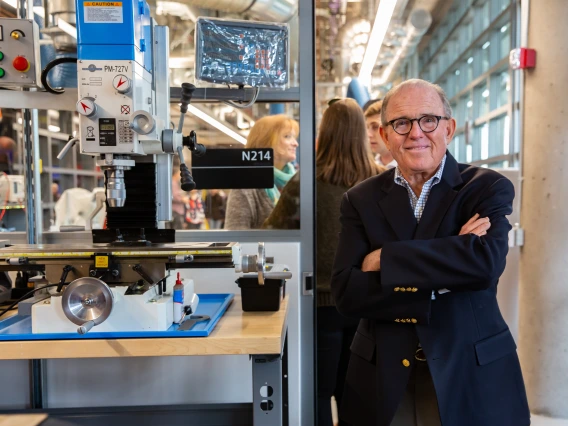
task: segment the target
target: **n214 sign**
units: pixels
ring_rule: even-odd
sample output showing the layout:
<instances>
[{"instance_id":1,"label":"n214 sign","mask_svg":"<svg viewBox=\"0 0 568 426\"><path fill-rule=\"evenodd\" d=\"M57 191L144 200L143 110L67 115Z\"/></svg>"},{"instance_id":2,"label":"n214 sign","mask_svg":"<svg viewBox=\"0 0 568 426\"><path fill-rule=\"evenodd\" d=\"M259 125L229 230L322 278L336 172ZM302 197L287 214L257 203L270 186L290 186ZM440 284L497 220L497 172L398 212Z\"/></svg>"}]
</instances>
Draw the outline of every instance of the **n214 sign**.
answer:
<instances>
[{"instance_id":1,"label":"n214 sign","mask_svg":"<svg viewBox=\"0 0 568 426\"><path fill-rule=\"evenodd\" d=\"M269 188L274 187L273 150L269 149L208 149L203 157L192 156L192 165L191 170L198 189L246 189Z\"/></svg>"}]
</instances>

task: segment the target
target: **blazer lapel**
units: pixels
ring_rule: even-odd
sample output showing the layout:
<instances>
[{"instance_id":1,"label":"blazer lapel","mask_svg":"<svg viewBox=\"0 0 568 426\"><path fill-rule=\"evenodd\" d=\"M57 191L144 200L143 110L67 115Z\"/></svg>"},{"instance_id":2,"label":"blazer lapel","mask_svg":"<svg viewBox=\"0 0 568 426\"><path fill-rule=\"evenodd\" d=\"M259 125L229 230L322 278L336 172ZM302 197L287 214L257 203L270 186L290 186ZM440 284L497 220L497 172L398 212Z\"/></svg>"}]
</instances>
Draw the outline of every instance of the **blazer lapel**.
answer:
<instances>
[{"instance_id":1,"label":"blazer lapel","mask_svg":"<svg viewBox=\"0 0 568 426\"><path fill-rule=\"evenodd\" d=\"M416 221L411 206L407 189L394 183L394 168L392 174L392 179L387 179L381 189L387 193L378 203L385 217L395 232L400 241L413 239L416 228Z\"/></svg>"},{"instance_id":2,"label":"blazer lapel","mask_svg":"<svg viewBox=\"0 0 568 426\"><path fill-rule=\"evenodd\" d=\"M434 238L441 223L448 209L459 191L454 188L463 183L457 162L448 151L441 181L432 188L427 200L426 205L416 231L414 239L427 239Z\"/></svg>"}]
</instances>

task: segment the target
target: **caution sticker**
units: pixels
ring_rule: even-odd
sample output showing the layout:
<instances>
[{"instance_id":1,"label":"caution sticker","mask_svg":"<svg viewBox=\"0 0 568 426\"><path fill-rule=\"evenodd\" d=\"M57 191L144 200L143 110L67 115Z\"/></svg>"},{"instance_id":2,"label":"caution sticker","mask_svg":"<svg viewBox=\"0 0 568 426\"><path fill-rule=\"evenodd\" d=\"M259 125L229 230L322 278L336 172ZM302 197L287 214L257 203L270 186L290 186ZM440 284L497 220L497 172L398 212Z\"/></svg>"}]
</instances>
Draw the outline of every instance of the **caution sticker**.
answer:
<instances>
[{"instance_id":1,"label":"caution sticker","mask_svg":"<svg viewBox=\"0 0 568 426\"><path fill-rule=\"evenodd\" d=\"M84 23L123 23L123 13L122 2L84 2Z\"/></svg>"},{"instance_id":2,"label":"caution sticker","mask_svg":"<svg viewBox=\"0 0 568 426\"><path fill-rule=\"evenodd\" d=\"M108 268L109 263L109 259L108 256L95 256L95 267L98 268Z\"/></svg>"}]
</instances>

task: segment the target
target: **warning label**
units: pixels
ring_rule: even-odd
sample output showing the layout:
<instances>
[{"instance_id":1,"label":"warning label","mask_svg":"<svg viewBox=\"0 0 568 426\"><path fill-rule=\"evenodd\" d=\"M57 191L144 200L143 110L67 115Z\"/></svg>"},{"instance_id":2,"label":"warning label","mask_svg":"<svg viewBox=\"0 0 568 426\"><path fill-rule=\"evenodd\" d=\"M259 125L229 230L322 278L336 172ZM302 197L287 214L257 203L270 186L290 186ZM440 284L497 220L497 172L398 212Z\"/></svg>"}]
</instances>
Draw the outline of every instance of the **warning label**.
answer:
<instances>
[{"instance_id":1,"label":"warning label","mask_svg":"<svg viewBox=\"0 0 568 426\"><path fill-rule=\"evenodd\" d=\"M84 23L123 23L123 15L122 2L84 2Z\"/></svg>"}]
</instances>

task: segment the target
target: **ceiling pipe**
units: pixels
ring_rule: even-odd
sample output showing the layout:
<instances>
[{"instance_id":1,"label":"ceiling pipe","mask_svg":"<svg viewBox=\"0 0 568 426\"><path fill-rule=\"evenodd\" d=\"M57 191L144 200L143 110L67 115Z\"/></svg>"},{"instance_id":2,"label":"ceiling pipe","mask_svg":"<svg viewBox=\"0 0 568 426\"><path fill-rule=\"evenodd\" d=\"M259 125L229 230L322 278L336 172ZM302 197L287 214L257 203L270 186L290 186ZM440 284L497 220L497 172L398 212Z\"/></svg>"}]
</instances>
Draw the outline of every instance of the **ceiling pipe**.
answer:
<instances>
[{"instance_id":1,"label":"ceiling pipe","mask_svg":"<svg viewBox=\"0 0 568 426\"><path fill-rule=\"evenodd\" d=\"M180 3L199 8L222 11L222 12L240 14L246 13L259 20L278 22L287 22L297 14L297 0L185 0Z\"/></svg>"},{"instance_id":2,"label":"ceiling pipe","mask_svg":"<svg viewBox=\"0 0 568 426\"><path fill-rule=\"evenodd\" d=\"M390 63L385 69L378 83L380 85L382 85L389 81L390 77L398 68L404 60L412 56L415 52L420 41L432 23L432 17L429 11L422 9L414 9L410 14L406 26L406 35L402 40L401 45L398 49L394 57Z\"/></svg>"}]
</instances>

